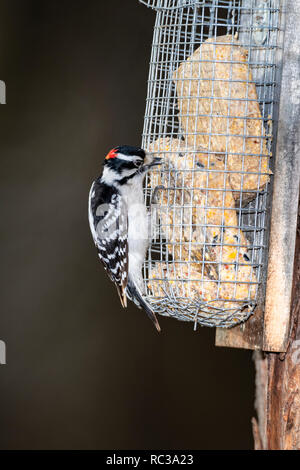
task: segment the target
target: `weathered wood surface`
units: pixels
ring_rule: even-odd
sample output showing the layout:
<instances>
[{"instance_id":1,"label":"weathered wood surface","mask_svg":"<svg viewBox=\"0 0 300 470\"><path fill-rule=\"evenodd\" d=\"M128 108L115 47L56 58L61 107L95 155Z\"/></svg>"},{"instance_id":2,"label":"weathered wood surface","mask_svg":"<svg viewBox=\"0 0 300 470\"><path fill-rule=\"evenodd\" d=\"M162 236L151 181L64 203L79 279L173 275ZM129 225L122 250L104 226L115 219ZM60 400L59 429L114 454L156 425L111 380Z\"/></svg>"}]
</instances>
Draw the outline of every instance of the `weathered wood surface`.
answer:
<instances>
[{"instance_id":1,"label":"weathered wood surface","mask_svg":"<svg viewBox=\"0 0 300 470\"><path fill-rule=\"evenodd\" d=\"M243 324L234 327L229 329L221 328L216 328L216 334L215 345L218 346L235 348L250 349L255 350L262 349L263 339L263 312L262 308L257 308L254 315L253 315Z\"/></svg>"},{"instance_id":2,"label":"weathered wood surface","mask_svg":"<svg viewBox=\"0 0 300 470\"><path fill-rule=\"evenodd\" d=\"M286 353L264 353L257 350L254 355L256 370L256 407L258 419L252 418L255 449L276 450L300 450L300 221L299 213L293 279L291 318L291 330L289 336Z\"/></svg>"}]
</instances>

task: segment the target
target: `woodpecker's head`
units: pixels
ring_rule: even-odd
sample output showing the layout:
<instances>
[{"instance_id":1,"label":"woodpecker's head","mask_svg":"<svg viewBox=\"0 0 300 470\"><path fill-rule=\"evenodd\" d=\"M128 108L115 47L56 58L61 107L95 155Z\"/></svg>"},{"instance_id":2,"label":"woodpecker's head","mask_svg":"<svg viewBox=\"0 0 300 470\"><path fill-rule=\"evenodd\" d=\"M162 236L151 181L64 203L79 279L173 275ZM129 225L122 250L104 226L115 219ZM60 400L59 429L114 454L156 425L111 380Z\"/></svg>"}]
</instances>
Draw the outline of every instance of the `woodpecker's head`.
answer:
<instances>
[{"instance_id":1,"label":"woodpecker's head","mask_svg":"<svg viewBox=\"0 0 300 470\"><path fill-rule=\"evenodd\" d=\"M161 159L153 156L141 148L131 146L124 145L113 148L105 158L103 165L104 166L103 171L102 179L105 183L110 184L116 183L122 185L127 183L135 177L144 175L148 169L161 163Z\"/></svg>"}]
</instances>

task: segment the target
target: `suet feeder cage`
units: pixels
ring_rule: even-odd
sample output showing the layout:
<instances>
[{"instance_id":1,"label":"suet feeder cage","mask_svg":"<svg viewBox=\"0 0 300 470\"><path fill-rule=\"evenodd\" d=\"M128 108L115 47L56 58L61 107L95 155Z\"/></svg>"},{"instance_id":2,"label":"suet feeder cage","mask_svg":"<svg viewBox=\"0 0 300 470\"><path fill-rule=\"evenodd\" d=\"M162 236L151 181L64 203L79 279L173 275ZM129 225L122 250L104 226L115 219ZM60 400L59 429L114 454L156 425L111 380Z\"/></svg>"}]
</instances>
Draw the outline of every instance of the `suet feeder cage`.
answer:
<instances>
[{"instance_id":1,"label":"suet feeder cage","mask_svg":"<svg viewBox=\"0 0 300 470\"><path fill-rule=\"evenodd\" d=\"M199 325L230 328L261 317L266 300L268 269L268 254L271 220L271 203L277 195L273 179L277 171L277 142L280 87L282 74L284 1L278 0L139 0L156 12L150 65L142 144L145 149L163 158L163 165L148 173L145 185L145 197L152 216L152 240L143 269L146 298L156 313Z\"/></svg>"}]
</instances>

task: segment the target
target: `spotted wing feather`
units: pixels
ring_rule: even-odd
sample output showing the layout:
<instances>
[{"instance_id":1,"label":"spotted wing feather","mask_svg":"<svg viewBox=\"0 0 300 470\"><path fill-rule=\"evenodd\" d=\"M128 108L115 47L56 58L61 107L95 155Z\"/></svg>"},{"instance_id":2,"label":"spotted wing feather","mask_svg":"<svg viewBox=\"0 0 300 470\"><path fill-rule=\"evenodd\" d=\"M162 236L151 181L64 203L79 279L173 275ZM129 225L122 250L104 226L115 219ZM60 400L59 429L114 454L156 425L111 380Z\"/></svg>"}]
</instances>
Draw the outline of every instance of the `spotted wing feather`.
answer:
<instances>
[{"instance_id":1,"label":"spotted wing feather","mask_svg":"<svg viewBox=\"0 0 300 470\"><path fill-rule=\"evenodd\" d=\"M121 303L123 307L127 306L127 301L125 291L128 279L128 249L127 212L125 203L118 192L100 181L96 179L91 188L89 198L89 221L92 234L98 253L98 255L109 277L116 285L120 298Z\"/></svg>"}]
</instances>

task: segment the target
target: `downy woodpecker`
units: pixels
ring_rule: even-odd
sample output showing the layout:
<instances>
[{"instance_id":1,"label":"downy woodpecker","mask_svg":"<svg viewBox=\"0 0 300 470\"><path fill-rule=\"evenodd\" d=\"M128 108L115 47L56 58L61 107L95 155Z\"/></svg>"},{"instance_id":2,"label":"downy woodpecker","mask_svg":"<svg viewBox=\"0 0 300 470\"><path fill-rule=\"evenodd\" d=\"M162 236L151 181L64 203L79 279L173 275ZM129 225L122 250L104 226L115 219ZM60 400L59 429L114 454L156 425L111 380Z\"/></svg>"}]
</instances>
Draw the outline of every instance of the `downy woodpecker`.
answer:
<instances>
[{"instance_id":1,"label":"downy woodpecker","mask_svg":"<svg viewBox=\"0 0 300 470\"><path fill-rule=\"evenodd\" d=\"M155 314L148 303L143 298L144 289L142 275L142 267L148 246L151 239L149 217L144 201L143 190L143 182L146 172L152 167L161 164L161 158L155 158L140 148L124 145L112 149L105 158L103 165L103 172L92 184L89 195L89 222L92 235L101 261L111 281L115 284L123 307L127 307L127 301L126 296L144 309L158 331L161 330Z\"/></svg>"}]
</instances>

